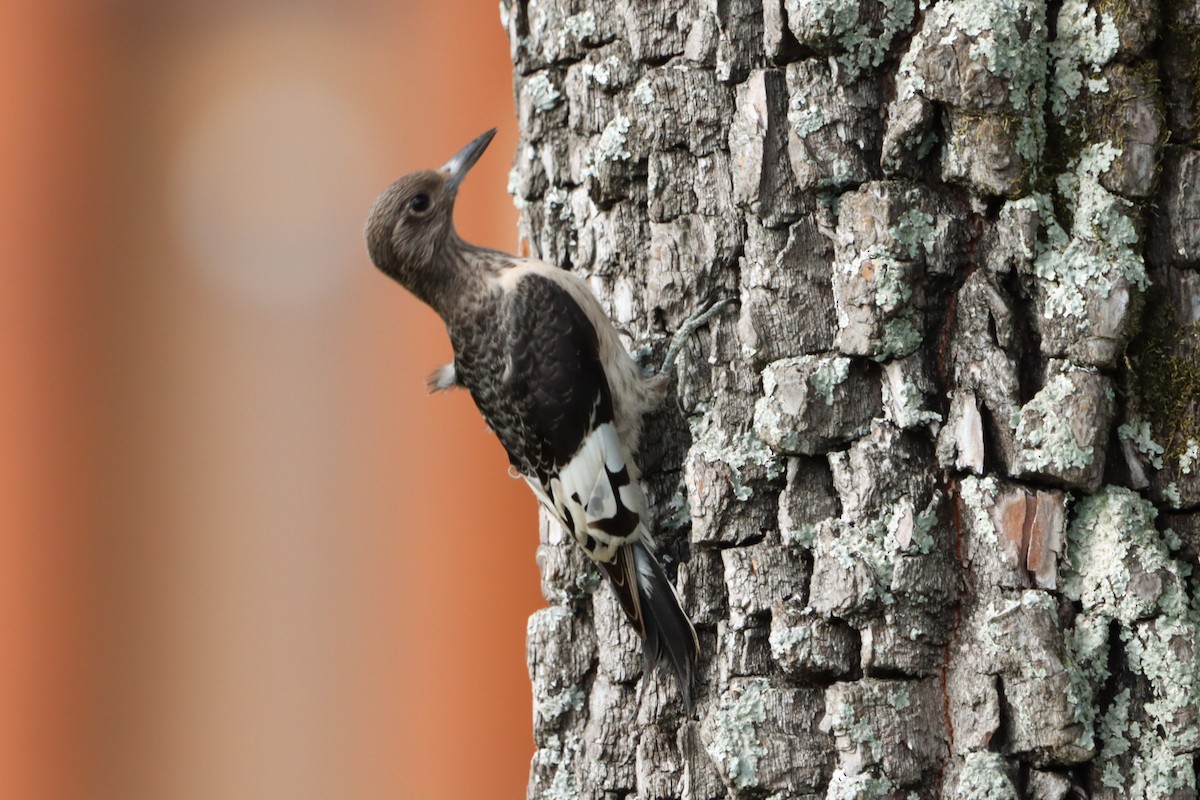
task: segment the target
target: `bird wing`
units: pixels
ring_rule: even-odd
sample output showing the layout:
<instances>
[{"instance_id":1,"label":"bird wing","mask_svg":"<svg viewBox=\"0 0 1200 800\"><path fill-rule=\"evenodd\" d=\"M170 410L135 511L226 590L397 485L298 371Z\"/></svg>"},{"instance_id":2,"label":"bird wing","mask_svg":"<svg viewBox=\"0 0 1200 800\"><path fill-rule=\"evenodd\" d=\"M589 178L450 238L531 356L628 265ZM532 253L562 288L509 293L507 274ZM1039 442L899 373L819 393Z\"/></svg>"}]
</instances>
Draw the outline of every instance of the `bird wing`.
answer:
<instances>
[{"instance_id":1,"label":"bird wing","mask_svg":"<svg viewBox=\"0 0 1200 800\"><path fill-rule=\"evenodd\" d=\"M512 398L515 412L507 430L497 432L513 460L538 495L593 559L610 563L623 543L647 538L645 530L645 500L635 472L614 424L612 396L596 328L571 292L547 274L529 272L518 279L507 294L502 313L505 356L502 396Z\"/></svg>"}]
</instances>

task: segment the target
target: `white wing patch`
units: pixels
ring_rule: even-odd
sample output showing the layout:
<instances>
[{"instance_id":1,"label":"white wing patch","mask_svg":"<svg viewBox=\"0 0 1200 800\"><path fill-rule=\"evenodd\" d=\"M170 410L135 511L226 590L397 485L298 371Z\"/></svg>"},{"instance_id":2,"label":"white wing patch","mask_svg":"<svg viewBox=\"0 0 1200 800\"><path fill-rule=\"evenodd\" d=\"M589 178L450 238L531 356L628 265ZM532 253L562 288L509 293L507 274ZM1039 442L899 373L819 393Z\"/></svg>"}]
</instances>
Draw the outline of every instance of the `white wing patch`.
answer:
<instances>
[{"instance_id":1,"label":"white wing patch","mask_svg":"<svg viewBox=\"0 0 1200 800\"><path fill-rule=\"evenodd\" d=\"M450 363L441 366L427 377L427 388L429 392L435 392L444 391L457 386L457 377L455 364L452 360Z\"/></svg>"},{"instance_id":2,"label":"white wing patch","mask_svg":"<svg viewBox=\"0 0 1200 800\"><path fill-rule=\"evenodd\" d=\"M573 528L576 540L595 561L611 562L619 547L632 541L644 541L652 547L645 525L645 500L636 476L629 467L614 424L605 423L589 433L576 454L550 482L549 493L556 514L568 529ZM623 517L627 519L634 514L633 530L627 535L616 535L605 528ZM624 476L624 485L614 485L614 476Z\"/></svg>"},{"instance_id":3,"label":"white wing patch","mask_svg":"<svg viewBox=\"0 0 1200 800\"><path fill-rule=\"evenodd\" d=\"M635 565L638 577L638 582L644 594L649 597L655 593L657 582L653 565L650 561L653 557L646 551L642 549L634 549L634 556Z\"/></svg>"},{"instance_id":4,"label":"white wing patch","mask_svg":"<svg viewBox=\"0 0 1200 800\"><path fill-rule=\"evenodd\" d=\"M617 499L613 492L612 484L608 479L607 473L601 473L597 479L585 508L586 514L586 521L589 526L602 520L615 518L618 512Z\"/></svg>"}]
</instances>

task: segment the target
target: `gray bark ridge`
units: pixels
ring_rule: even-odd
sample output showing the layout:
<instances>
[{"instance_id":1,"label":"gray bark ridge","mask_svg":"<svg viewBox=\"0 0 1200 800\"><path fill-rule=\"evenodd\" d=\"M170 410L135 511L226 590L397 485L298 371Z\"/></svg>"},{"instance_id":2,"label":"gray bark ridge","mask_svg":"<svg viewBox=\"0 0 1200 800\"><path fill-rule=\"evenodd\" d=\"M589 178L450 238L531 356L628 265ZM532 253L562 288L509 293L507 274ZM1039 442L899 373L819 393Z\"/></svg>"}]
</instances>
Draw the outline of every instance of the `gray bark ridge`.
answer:
<instances>
[{"instance_id":1,"label":"gray bark ridge","mask_svg":"<svg viewBox=\"0 0 1200 800\"><path fill-rule=\"evenodd\" d=\"M688 0L504 0L521 136L508 187L520 211L520 245L537 257L585 276L635 354L652 360L687 315L718 294L740 301L687 346L672 403L651 419L640 459L662 555L697 626L703 651L694 715L685 716L675 686L654 676L643 689L638 641L592 566L552 521L542 519L538 557L547 607L529 619L528 656L536 710L530 800L785 798L1195 798L1200 732L1200 367L1200 1Z\"/></svg>"}]
</instances>

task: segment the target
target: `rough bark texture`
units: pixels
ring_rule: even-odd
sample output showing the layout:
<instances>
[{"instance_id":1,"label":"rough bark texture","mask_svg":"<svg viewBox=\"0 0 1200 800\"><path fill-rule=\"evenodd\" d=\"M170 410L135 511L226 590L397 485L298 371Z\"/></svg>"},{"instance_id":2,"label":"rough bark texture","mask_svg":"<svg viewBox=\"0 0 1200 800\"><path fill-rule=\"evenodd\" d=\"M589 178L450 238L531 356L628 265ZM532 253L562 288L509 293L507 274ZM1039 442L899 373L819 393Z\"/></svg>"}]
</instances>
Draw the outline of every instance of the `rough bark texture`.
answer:
<instances>
[{"instance_id":1,"label":"rough bark texture","mask_svg":"<svg viewBox=\"0 0 1200 800\"><path fill-rule=\"evenodd\" d=\"M680 365L676 401L650 421L643 462L661 546L699 630L704 653L695 714L686 717L669 678L642 680L639 646L608 588L553 523L544 522L539 556L548 606L529 621L529 659L537 716L529 798L1156 798L1195 798L1200 731L1200 617L1195 576L1200 537L1200 8L1199 0L675 0L503 0L502 17L511 39L522 140L510 179L529 252L586 276L635 351L657 359L668 333L707 300L724 294L740 303L693 340Z\"/></svg>"}]
</instances>

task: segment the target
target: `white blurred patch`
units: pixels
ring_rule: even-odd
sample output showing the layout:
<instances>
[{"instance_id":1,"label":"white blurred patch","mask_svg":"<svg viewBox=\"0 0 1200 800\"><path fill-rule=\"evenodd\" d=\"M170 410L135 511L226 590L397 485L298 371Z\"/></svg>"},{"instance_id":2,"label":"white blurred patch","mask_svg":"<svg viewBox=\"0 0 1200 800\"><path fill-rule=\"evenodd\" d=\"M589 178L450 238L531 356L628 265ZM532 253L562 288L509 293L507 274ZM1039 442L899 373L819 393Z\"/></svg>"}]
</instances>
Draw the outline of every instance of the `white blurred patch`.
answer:
<instances>
[{"instance_id":1,"label":"white blurred patch","mask_svg":"<svg viewBox=\"0 0 1200 800\"><path fill-rule=\"evenodd\" d=\"M328 299L344 285L351 266L362 266L350 255L361 252L361 232L366 210L363 187L369 184L370 138L358 110L343 98L325 76L302 69L298 63L286 60L226 81L212 94L184 133L174 159L171 192L173 222L191 262L217 285L256 305L284 309L304 308Z\"/></svg>"}]
</instances>

